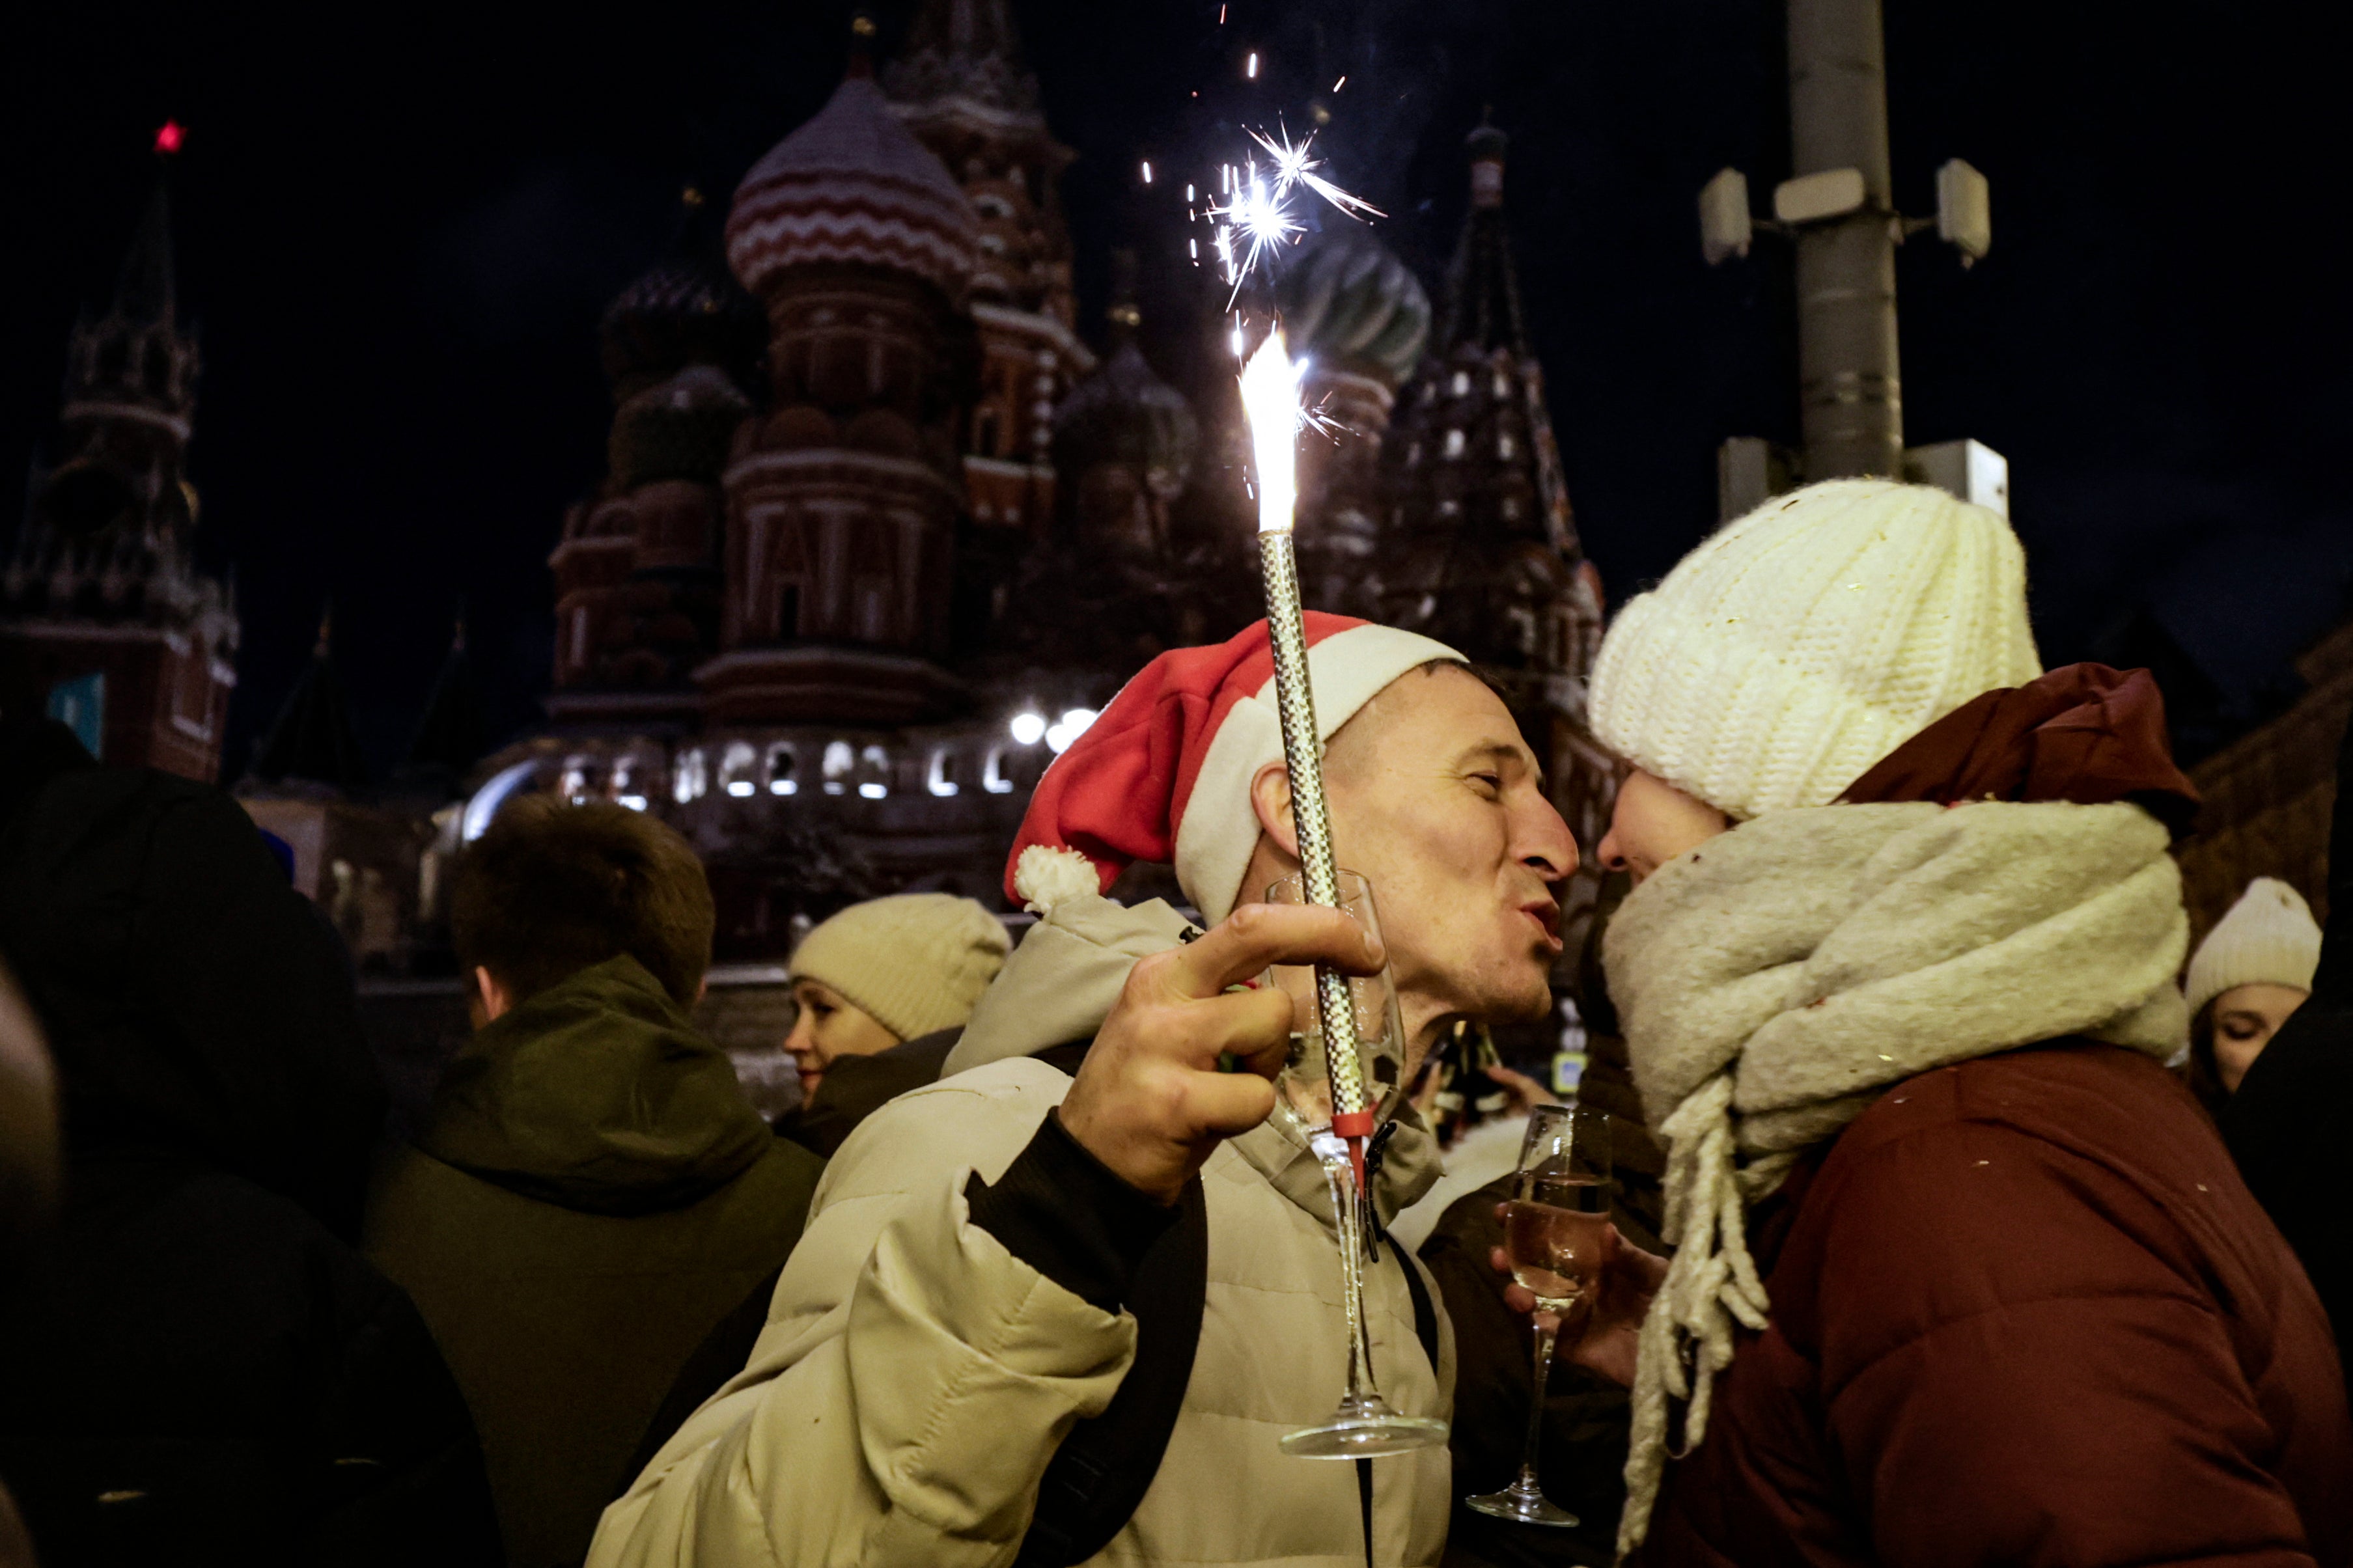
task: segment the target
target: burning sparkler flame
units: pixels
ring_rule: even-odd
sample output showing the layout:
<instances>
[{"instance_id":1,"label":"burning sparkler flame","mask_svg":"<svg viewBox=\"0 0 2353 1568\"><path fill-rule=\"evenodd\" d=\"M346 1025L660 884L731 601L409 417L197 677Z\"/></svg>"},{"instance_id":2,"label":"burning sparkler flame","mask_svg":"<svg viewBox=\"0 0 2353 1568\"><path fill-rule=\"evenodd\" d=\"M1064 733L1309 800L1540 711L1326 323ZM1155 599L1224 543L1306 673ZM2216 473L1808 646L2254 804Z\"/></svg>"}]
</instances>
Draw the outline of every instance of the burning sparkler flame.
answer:
<instances>
[{"instance_id":1,"label":"burning sparkler flame","mask_svg":"<svg viewBox=\"0 0 2353 1568\"><path fill-rule=\"evenodd\" d=\"M1240 393L1252 439L1261 533L1292 531L1296 495L1294 460L1295 439L1303 418L1299 384L1307 362L1292 362L1288 355L1283 333L1279 327L1271 332L1247 363L1240 375Z\"/></svg>"}]
</instances>

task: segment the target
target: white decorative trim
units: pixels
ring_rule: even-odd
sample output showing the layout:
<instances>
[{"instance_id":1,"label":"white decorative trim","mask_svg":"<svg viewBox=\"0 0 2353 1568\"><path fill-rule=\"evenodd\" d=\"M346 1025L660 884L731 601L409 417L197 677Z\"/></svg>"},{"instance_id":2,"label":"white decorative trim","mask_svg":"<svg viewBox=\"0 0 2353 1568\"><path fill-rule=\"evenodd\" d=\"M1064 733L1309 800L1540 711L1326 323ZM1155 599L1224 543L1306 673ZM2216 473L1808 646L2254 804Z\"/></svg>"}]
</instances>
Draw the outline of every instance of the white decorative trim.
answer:
<instances>
[{"instance_id":1,"label":"white decorative trim","mask_svg":"<svg viewBox=\"0 0 2353 1568\"><path fill-rule=\"evenodd\" d=\"M1257 693L1236 702L1212 739L1177 827L1175 867L1180 885L1209 924L1223 920L1241 900L1241 883L1260 834L1250 799L1251 782L1267 764L1283 760L1278 701L1271 676ZM1325 742L1376 694L1408 671L1434 661L1468 662L1462 654L1427 637L1382 625L1362 625L1332 635L1309 648L1319 737Z\"/></svg>"}]
</instances>

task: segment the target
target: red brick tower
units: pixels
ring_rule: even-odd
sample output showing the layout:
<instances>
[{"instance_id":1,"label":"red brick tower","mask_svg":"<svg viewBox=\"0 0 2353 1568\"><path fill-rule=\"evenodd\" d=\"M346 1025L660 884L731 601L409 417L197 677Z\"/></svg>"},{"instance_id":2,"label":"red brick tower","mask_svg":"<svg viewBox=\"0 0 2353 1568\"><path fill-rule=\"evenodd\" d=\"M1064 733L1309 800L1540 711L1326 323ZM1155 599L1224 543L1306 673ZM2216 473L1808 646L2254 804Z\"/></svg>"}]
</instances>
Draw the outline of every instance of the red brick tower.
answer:
<instances>
[{"instance_id":1,"label":"red brick tower","mask_svg":"<svg viewBox=\"0 0 2353 1568\"><path fill-rule=\"evenodd\" d=\"M105 763L158 768L206 782L217 777L239 626L228 592L195 569L191 551L198 499L185 472L199 362L195 336L179 324L167 195L160 177L104 315L79 321L71 338L59 431L29 478L27 511L0 585L0 706L38 708L71 724ZM158 137L159 153L177 148L176 126Z\"/></svg>"}]
</instances>

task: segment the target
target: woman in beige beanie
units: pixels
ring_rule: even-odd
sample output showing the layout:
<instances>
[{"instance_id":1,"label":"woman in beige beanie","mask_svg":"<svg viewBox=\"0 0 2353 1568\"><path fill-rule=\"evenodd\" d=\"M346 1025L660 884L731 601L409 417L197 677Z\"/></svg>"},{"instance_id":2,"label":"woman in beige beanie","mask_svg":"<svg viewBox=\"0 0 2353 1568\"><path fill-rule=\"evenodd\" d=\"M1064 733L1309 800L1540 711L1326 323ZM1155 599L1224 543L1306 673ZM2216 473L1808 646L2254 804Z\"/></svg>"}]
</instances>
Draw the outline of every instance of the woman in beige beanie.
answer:
<instances>
[{"instance_id":1,"label":"woman in beige beanie","mask_svg":"<svg viewBox=\"0 0 2353 1568\"><path fill-rule=\"evenodd\" d=\"M799 1015L783 1047L798 1067L805 1104L812 1102L831 1064L843 1058L875 1056L907 1042L961 1026L1002 964L1009 944L1001 921L977 901L938 892L886 897L845 908L812 930L790 956L788 970Z\"/></svg>"},{"instance_id":2,"label":"woman in beige beanie","mask_svg":"<svg viewBox=\"0 0 2353 1568\"><path fill-rule=\"evenodd\" d=\"M2193 1023L2185 1075L2191 1089L2211 1111L2219 1111L2275 1033L2309 996L2319 957L2322 933L2304 897L2284 881L2263 877L2251 881L2240 900L2205 938L2188 966L2183 986Z\"/></svg>"},{"instance_id":3,"label":"woman in beige beanie","mask_svg":"<svg viewBox=\"0 0 2353 1568\"><path fill-rule=\"evenodd\" d=\"M2213 1131L2162 1066L2188 1037L2177 973L2189 933L2168 840L2196 801L2168 752L2161 701L2148 673L2081 665L2043 673L2028 625L2023 550L2003 517L1927 488L1855 479L1812 485L1731 523L1619 614L1588 690L1593 732L1634 769L1597 858L1635 881L1605 934L1606 973L1651 1128L1666 1145L1664 1260L1618 1249L1569 1353L1632 1389L1622 1548L1656 1568L1757 1561L1760 1542L1803 1541L1811 1562L2184 1562L2263 1550L2342 1562L2353 1549L2353 1505L2329 1479L2353 1471L2353 1445L2326 1316Z\"/></svg>"}]
</instances>

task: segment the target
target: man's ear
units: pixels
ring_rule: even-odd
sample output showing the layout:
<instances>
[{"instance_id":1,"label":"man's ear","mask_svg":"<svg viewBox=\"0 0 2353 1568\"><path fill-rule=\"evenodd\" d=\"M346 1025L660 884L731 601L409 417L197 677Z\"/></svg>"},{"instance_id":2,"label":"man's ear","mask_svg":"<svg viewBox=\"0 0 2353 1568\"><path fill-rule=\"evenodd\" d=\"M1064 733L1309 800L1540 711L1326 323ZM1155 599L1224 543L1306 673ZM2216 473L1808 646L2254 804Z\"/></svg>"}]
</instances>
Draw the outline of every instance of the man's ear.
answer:
<instances>
[{"instance_id":1,"label":"man's ear","mask_svg":"<svg viewBox=\"0 0 2353 1568\"><path fill-rule=\"evenodd\" d=\"M1253 809L1263 835L1288 856L1296 860L1298 852L1287 764L1278 761L1265 765L1252 779L1250 796Z\"/></svg>"},{"instance_id":2,"label":"man's ear","mask_svg":"<svg viewBox=\"0 0 2353 1568\"><path fill-rule=\"evenodd\" d=\"M475 983L480 1016L484 1022L494 1020L512 1008L512 999L507 988L484 966L476 966L472 977Z\"/></svg>"}]
</instances>

